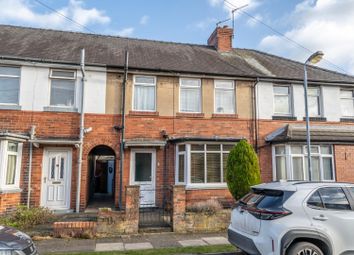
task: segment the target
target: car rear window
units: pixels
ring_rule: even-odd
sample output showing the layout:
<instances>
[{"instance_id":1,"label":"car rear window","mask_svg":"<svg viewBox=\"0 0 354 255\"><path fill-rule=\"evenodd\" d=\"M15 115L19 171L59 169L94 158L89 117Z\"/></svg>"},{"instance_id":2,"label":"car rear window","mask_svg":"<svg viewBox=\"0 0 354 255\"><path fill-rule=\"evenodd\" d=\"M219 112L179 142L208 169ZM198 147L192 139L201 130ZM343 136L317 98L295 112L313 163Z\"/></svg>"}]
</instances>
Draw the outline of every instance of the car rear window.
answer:
<instances>
[{"instance_id":1,"label":"car rear window","mask_svg":"<svg viewBox=\"0 0 354 255\"><path fill-rule=\"evenodd\" d=\"M266 190L254 189L253 191L249 193L240 200L240 203L249 207L254 207L258 209L271 211L275 211L283 208L283 205L288 198L294 193L292 192L276 190Z\"/></svg>"}]
</instances>

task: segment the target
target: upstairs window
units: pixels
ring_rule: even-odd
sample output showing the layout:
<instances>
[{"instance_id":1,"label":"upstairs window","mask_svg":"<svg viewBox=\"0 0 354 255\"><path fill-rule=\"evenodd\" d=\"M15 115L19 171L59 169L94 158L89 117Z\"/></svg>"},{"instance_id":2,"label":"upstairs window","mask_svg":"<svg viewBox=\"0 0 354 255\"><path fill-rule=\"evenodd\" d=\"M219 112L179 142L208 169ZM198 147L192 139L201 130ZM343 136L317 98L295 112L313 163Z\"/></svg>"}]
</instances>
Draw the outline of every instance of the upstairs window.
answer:
<instances>
[{"instance_id":1,"label":"upstairs window","mask_svg":"<svg viewBox=\"0 0 354 255\"><path fill-rule=\"evenodd\" d=\"M235 92L234 83L233 81L223 80L216 80L215 83L215 113L222 114L234 114L235 112Z\"/></svg>"},{"instance_id":2,"label":"upstairs window","mask_svg":"<svg viewBox=\"0 0 354 255\"><path fill-rule=\"evenodd\" d=\"M201 111L201 80L199 79L193 79L181 78L180 81L180 110L181 112L200 113Z\"/></svg>"},{"instance_id":3,"label":"upstairs window","mask_svg":"<svg viewBox=\"0 0 354 255\"><path fill-rule=\"evenodd\" d=\"M0 66L0 104L4 104L17 105L19 104L19 98L20 78L20 67Z\"/></svg>"},{"instance_id":4,"label":"upstairs window","mask_svg":"<svg viewBox=\"0 0 354 255\"><path fill-rule=\"evenodd\" d=\"M140 111L156 111L156 78L151 76L135 76L134 79L134 97L133 110Z\"/></svg>"},{"instance_id":5,"label":"upstairs window","mask_svg":"<svg viewBox=\"0 0 354 255\"><path fill-rule=\"evenodd\" d=\"M341 89L340 94L340 105L341 103L342 116L347 117L354 117L354 90Z\"/></svg>"},{"instance_id":6,"label":"upstairs window","mask_svg":"<svg viewBox=\"0 0 354 255\"><path fill-rule=\"evenodd\" d=\"M21 165L22 147L22 143L15 142L11 141L4 140L0 142L0 190L18 189L19 187L20 173Z\"/></svg>"},{"instance_id":7,"label":"upstairs window","mask_svg":"<svg viewBox=\"0 0 354 255\"><path fill-rule=\"evenodd\" d=\"M69 107L74 107L75 101L75 92L76 76L76 72L67 70L51 70L50 79L51 77L50 100L50 106Z\"/></svg>"},{"instance_id":8,"label":"upstairs window","mask_svg":"<svg viewBox=\"0 0 354 255\"><path fill-rule=\"evenodd\" d=\"M291 98L291 90L290 86L275 86L273 87L274 99L274 114L277 115L292 115Z\"/></svg>"},{"instance_id":9,"label":"upstairs window","mask_svg":"<svg viewBox=\"0 0 354 255\"><path fill-rule=\"evenodd\" d=\"M321 98L320 88L316 87L309 87L308 90L308 102L309 116L316 117L320 116L321 114L321 103L320 96Z\"/></svg>"}]
</instances>

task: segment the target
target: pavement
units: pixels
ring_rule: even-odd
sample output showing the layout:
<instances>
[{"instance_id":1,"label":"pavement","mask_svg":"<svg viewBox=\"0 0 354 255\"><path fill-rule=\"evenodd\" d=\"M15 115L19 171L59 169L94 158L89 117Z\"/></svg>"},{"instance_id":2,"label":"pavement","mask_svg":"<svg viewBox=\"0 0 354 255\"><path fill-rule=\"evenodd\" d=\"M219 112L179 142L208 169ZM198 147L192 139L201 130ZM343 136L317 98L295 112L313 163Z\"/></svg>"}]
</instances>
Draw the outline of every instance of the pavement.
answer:
<instances>
[{"instance_id":1,"label":"pavement","mask_svg":"<svg viewBox=\"0 0 354 255\"><path fill-rule=\"evenodd\" d=\"M154 233L134 235L129 235L111 238L93 239L50 239L35 242L40 254L53 253L59 253L103 251L119 251L140 250L164 248L179 247L204 246L229 244L225 233L195 234L178 234L170 232L172 233ZM224 254L235 255L239 253L226 253Z\"/></svg>"}]
</instances>

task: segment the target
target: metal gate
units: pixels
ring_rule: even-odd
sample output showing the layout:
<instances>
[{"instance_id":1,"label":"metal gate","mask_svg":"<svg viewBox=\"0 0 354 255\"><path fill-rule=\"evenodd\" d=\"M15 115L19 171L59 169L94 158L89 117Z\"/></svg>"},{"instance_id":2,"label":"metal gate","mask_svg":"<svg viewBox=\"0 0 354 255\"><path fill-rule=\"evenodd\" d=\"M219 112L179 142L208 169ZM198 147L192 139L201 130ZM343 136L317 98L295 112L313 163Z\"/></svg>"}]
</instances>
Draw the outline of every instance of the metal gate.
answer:
<instances>
[{"instance_id":1,"label":"metal gate","mask_svg":"<svg viewBox=\"0 0 354 255\"><path fill-rule=\"evenodd\" d=\"M139 214L139 228L146 228L167 227L171 227L172 215L172 190L169 186L165 188L151 190L151 192L155 192L156 196L155 200L155 204L145 204L144 207L140 207Z\"/></svg>"}]
</instances>

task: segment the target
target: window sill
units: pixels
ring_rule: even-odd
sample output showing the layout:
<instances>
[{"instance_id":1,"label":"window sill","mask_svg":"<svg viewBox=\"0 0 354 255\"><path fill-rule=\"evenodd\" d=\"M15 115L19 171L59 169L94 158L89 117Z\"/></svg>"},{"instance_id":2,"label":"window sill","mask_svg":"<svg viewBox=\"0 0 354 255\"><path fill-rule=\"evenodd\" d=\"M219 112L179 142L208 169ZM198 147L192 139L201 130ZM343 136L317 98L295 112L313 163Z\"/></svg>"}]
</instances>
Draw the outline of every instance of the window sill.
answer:
<instances>
[{"instance_id":1,"label":"window sill","mask_svg":"<svg viewBox=\"0 0 354 255\"><path fill-rule=\"evenodd\" d=\"M328 120L324 117L309 117L310 122L311 121L325 122ZM303 117L303 120L306 121L306 117Z\"/></svg>"},{"instance_id":2,"label":"window sill","mask_svg":"<svg viewBox=\"0 0 354 255\"><path fill-rule=\"evenodd\" d=\"M47 106L49 107L44 107L43 110L49 112L73 112L77 113L78 111L78 109L76 108L63 107L51 106Z\"/></svg>"},{"instance_id":3,"label":"window sill","mask_svg":"<svg viewBox=\"0 0 354 255\"><path fill-rule=\"evenodd\" d=\"M296 121L297 119L297 117L293 116L288 116L274 115L276 116L272 116L272 120L281 120Z\"/></svg>"},{"instance_id":4,"label":"window sill","mask_svg":"<svg viewBox=\"0 0 354 255\"><path fill-rule=\"evenodd\" d=\"M138 111L132 110L134 111L129 111L129 115L134 116L159 116L159 112L155 111Z\"/></svg>"},{"instance_id":5,"label":"window sill","mask_svg":"<svg viewBox=\"0 0 354 255\"><path fill-rule=\"evenodd\" d=\"M193 113L181 112L177 112L176 115L178 117L194 118L204 118L205 114L204 116L204 113Z\"/></svg>"},{"instance_id":6,"label":"window sill","mask_svg":"<svg viewBox=\"0 0 354 255\"><path fill-rule=\"evenodd\" d=\"M236 114L222 114L214 113L213 115L212 113L212 118L238 118L238 115Z\"/></svg>"},{"instance_id":7,"label":"window sill","mask_svg":"<svg viewBox=\"0 0 354 255\"><path fill-rule=\"evenodd\" d=\"M340 122L347 122L354 123L354 117L350 118L340 118Z\"/></svg>"},{"instance_id":8,"label":"window sill","mask_svg":"<svg viewBox=\"0 0 354 255\"><path fill-rule=\"evenodd\" d=\"M21 110L21 106L17 105L12 105L0 104L0 110Z\"/></svg>"},{"instance_id":9,"label":"window sill","mask_svg":"<svg viewBox=\"0 0 354 255\"><path fill-rule=\"evenodd\" d=\"M0 194L10 194L21 193L22 191L22 189L18 188L10 188L6 189L7 188L3 189L0 189Z\"/></svg>"},{"instance_id":10,"label":"window sill","mask_svg":"<svg viewBox=\"0 0 354 255\"><path fill-rule=\"evenodd\" d=\"M223 189L227 189L227 184L225 183L221 183L219 184L190 184L186 185L186 190L210 190Z\"/></svg>"}]
</instances>

